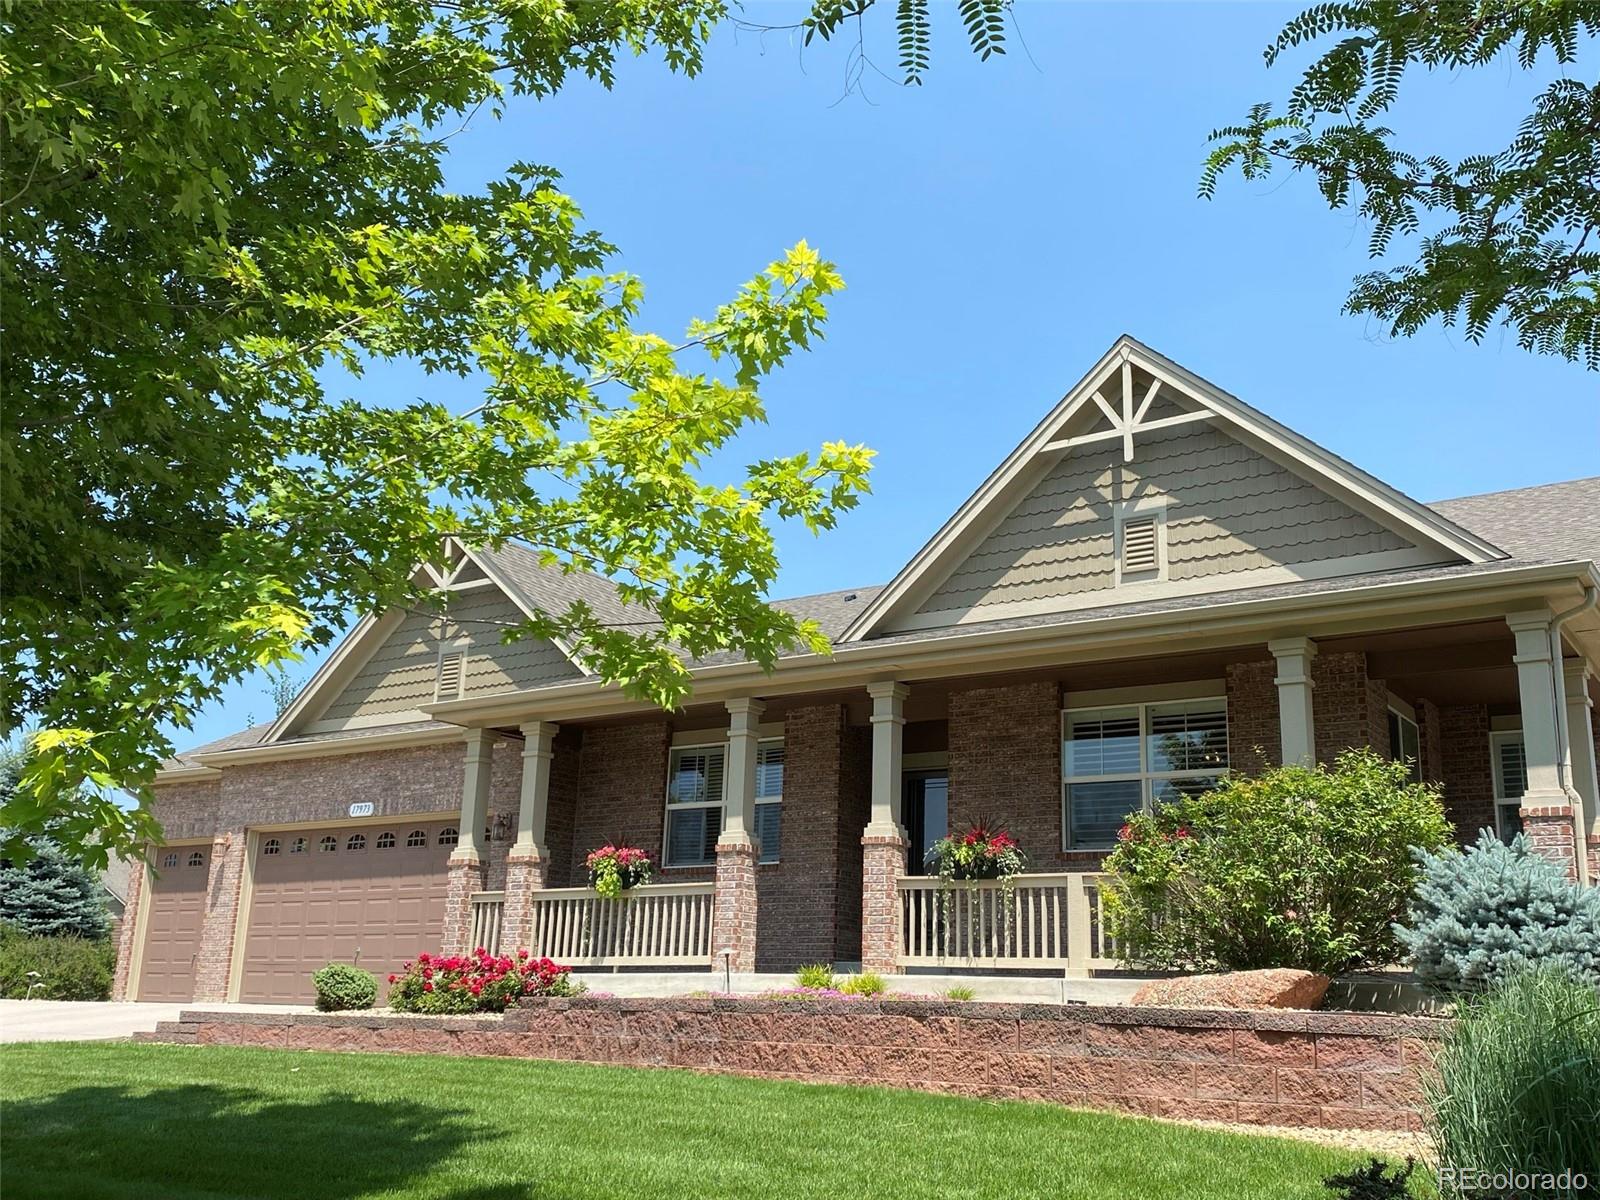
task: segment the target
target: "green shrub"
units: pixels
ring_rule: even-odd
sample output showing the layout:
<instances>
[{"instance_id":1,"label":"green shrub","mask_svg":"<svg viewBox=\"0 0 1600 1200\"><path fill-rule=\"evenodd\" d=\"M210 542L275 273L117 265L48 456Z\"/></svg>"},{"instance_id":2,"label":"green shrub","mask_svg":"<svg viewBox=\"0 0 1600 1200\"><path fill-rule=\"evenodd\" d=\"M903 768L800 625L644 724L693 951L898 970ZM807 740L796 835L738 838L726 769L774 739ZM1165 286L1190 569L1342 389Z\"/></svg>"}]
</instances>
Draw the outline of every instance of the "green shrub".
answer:
<instances>
[{"instance_id":1,"label":"green shrub","mask_svg":"<svg viewBox=\"0 0 1600 1200\"><path fill-rule=\"evenodd\" d=\"M1107 924L1125 961L1151 967L1186 970L1239 970L1282 967L1332 973L1398 961L1402 953L1393 926L1406 909L1418 871L1411 848L1435 849L1446 843L1450 830L1438 792L1409 780L1407 768L1362 749L1342 754L1334 768L1273 768L1257 778L1231 777L1215 790L1130 817L1104 867L1109 874L1104 896Z\"/></svg>"},{"instance_id":2,"label":"green shrub","mask_svg":"<svg viewBox=\"0 0 1600 1200\"><path fill-rule=\"evenodd\" d=\"M9 999L104 1000L110 997L117 950L109 939L92 940L68 936L34 936L25 934L8 925L0 924L0 997ZM38 972L37 979L30 979L29 972ZM42 985L30 991L30 985L36 982Z\"/></svg>"},{"instance_id":3,"label":"green shrub","mask_svg":"<svg viewBox=\"0 0 1600 1200\"><path fill-rule=\"evenodd\" d=\"M822 990L833 990L835 986L835 976L832 967L826 964L818 963L801 966L796 973L796 985L803 988Z\"/></svg>"},{"instance_id":4,"label":"green shrub","mask_svg":"<svg viewBox=\"0 0 1600 1200\"><path fill-rule=\"evenodd\" d=\"M322 1011L362 1010L373 1008L377 997L377 980L373 974L353 965L334 962L327 965L313 973L312 980L316 995L316 1007Z\"/></svg>"},{"instance_id":5,"label":"green shrub","mask_svg":"<svg viewBox=\"0 0 1600 1200\"><path fill-rule=\"evenodd\" d=\"M887 991L887 984L881 975L871 972L864 972L847 979L838 989L845 994L871 997L881 995Z\"/></svg>"},{"instance_id":6,"label":"green shrub","mask_svg":"<svg viewBox=\"0 0 1600 1200\"><path fill-rule=\"evenodd\" d=\"M1542 967L1513 974L1482 995L1465 1000L1451 1034L1435 1060L1437 1070L1423 1079L1431 1133L1441 1169L1441 1191L1447 1200L1486 1192L1462 1184L1451 1172L1465 1168L1488 1173L1573 1174L1600 1181L1600 1023L1600 993L1559 967ZM1560 1185L1531 1192L1541 1197L1575 1197L1576 1190ZM1531 1194L1515 1188L1508 1195Z\"/></svg>"},{"instance_id":7,"label":"green shrub","mask_svg":"<svg viewBox=\"0 0 1600 1200\"><path fill-rule=\"evenodd\" d=\"M959 1002L966 1002L975 1000L976 992L973 987L966 985L955 985L945 991L944 995L946 999Z\"/></svg>"},{"instance_id":8,"label":"green shrub","mask_svg":"<svg viewBox=\"0 0 1600 1200\"><path fill-rule=\"evenodd\" d=\"M1485 829L1476 844L1461 854L1453 850L1418 856L1422 871L1404 926L1396 932L1410 955L1418 981L1444 992L1469 992L1482 989L1536 964L1556 964L1600 987L1600 890L1570 882L1556 866L1534 852L1521 834L1508 846Z\"/></svg>"}]
</instances>

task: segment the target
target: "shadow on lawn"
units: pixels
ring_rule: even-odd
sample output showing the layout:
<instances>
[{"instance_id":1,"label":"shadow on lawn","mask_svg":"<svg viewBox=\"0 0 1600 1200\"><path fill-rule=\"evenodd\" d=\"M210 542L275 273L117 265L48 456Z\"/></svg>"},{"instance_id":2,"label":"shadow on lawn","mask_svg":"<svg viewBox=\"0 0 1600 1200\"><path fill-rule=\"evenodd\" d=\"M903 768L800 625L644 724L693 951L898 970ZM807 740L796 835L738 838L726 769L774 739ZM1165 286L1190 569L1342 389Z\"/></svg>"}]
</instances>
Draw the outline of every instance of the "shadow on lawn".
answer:
<instances>
[{"instance_id":1,"label":"shadow on lawn","mask_svg":"<svg viewBox=\"0 0 1600 1200\"><path fill-rule=\"evenodd\" d=\"M503 1131L477 1123L463 1110L424 1105L398 1097L380 1102L322 1093L303 1100L264 1100L249 1088L189 1085L137 1092L118 1086L76 1088L39 1099L5 1101L7 1195L42 1197L206 1195L259 1197L263 1200L342 1200L353 1195L407 1188L428 1181L430 1195L440 1185L435 1172L468 1142L481 1144L503 1136ZM464 1181L451 1200L521 1200L536 1194L532 1187L476 1187Z\"/></svg>"}]
</instances>

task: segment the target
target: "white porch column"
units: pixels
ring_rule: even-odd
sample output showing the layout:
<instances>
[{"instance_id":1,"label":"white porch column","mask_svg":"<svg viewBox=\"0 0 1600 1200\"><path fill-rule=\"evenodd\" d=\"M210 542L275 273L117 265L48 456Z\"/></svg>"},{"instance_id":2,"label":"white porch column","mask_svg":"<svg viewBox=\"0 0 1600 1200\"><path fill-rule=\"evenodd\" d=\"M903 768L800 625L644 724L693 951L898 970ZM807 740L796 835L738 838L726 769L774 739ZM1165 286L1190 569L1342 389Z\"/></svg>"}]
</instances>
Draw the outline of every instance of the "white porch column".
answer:
<instances>
[{"instance_id":1,"label":"white porch column","mask_svg":"<svg viewBox=\"0 0 1600 1200\"><path fill-rule=\"evenodd\" d=\"M907 835L901 820L901 797L903 757L904 703L910 689L895 681L871 682L866 687L872 702L871 816L863 834L862 948L861 954L863 969L882 973L900 972L900 905L897 880L906 870Z\"/></svg>"},{"instance_id":2,"label":"white porch column","mask_svg":"<svg viewBox=\"0 0 1600 1200\"><path fill-rule=\"evenodd\" d=\"M451 859L485 860L487 848L483 840L487 819L491 782L491 757L495 735L491 729L468 729L465 738L465 768L458 843Z\"/></svg>"},{"instance_id":3,"label":"white porch column","mask_svg":"<svg viewBox=\"0 0 1600 1200\"><path fill-rule=\"evenodd\" d=\"M1316 644L1306 636L1270 640L1267 647L1276 660L1277 672L1275 680L1278 692L1282 763L1286 765L1313 765L1315 761L1315 726L1311 664L1317 649Z\"/></svg>"},{"instance_id":4,"label":"white porch column","mask_svg":"<svg viewBox=\"0 0 1600 1200\"><path fill-rule=\"evenodd\" d=\"M725 706L730 715L726 772L727 799L722 832L718 843L741 844L755 842L755 800L759 735L759 723L765 709L763 701L750 698L727 700Z\"/></svg>"},{"instance_id":5,"label":"white porch column","mask_svg":"<svg viewBox=\"0 0 1600 1200\"><path fill-rule=\"evenodd\" d=\"M1516 653L1513 660L1517 669L1527 785L1520 802L1523 828L1535 850L1577 878L1579 851L1574 838L1574 810L1565 785L1565 714L1564 679L1556 653L1559 642L1552 636L1551 613L1547 608L1508 614L1507 621L1515 636Z\"/></svg>"},{"instance_id":6,"label":"white porch column","mask_svg":"<svg viewBox=\"0 0 1600 1200\"><path fill-rule=\"evenodd\" d=\"M547 721L533 721L522 724L520 728L524 736L523 763L516 839L511 854L547 859L546 829L554 738L560 727Z\"/></svg>"},{"instance_id":7,"label":"white porch column","mask_svg":"<svg viewBox=\"0 0 1600 1200\"><path fill-rule=\"evenodd\" d=\"M1584 883L1597 883L1586 845L1590 840L1600 838L1600 772L1597 767L1591 712L1593 703L1589 695L1589 682L1594 673L1585 660L1577 659L1564 662L1564 683L1566 710L1566 725L1570 758L1570 781L1581 802L1573 805L1579 878Z\"/></svg>"},{"instance_id":8,"label":"white porch column","mask_svg":"<svg viewBox=\"0 0 1600 1200\"><path fill-rule=\"evenodd\" d=\"M905 832L901 819L901 801L904 717L904 703L909 693L908 687L900 682L870 682L866 688L872 700L871 726L872 730L871 817L865 832L867 836L905 838Z\"/></svg>"},{"instance_id":9,"label":"white porch column","mask_svg":"<svg viewBox=\"0 0 1600 1200\"><path fill-rule=\"evenodd\" d=\"M490 729L467 729L465 736L465 762L458 842L449 859L444 928L445 950L456 954L468 951L472 928L471 895L484 888L487 849L483 842L491 783L491 763L494 734Z\"/></svg>"}]
</instances>

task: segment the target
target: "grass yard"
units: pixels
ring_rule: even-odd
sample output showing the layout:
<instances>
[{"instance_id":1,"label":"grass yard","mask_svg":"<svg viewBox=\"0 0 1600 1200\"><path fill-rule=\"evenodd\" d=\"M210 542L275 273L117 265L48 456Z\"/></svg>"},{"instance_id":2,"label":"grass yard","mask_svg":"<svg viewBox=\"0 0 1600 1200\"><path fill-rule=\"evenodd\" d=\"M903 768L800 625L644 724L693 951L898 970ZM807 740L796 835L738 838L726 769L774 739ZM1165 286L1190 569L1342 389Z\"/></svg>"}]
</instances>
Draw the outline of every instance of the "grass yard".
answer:
<instances>
[{"instance_id":1,"label":"grass yard","mask_svg":"<svg viewBox=\"0 0 1600 1200\"><path fill-rule=\"evenodd\" d=\"M97 1043L0 1048L0 1126L4 1126L0 1184L7 1200L241 1197L346 1200L362 1197L426 1197L453 1200L611 1200L616 1197L796 1198L917 1197L1048 1197L1054 1200L1189 1200L1325 1198L1321 1177L1357 1160L1353 1156L1287 1140L1243 1136L1026 1103L995 1103L894 1091L555 1063Z\"/></svg>"}]
</instances>

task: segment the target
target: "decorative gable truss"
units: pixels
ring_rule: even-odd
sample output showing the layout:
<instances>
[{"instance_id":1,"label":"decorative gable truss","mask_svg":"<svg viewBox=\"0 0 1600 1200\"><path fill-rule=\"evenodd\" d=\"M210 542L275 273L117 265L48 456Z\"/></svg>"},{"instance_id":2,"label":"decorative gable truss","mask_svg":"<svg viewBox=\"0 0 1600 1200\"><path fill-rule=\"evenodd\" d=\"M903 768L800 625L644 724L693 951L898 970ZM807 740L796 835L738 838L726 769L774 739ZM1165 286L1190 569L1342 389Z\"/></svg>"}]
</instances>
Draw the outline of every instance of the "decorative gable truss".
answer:
<instances>
[{"instance_id":1,"label":"decorative gable truss","mask_svg":"<svg viewBox=\"0 0 1600 1200\"><path fill-rule=\"evenodd\" d=\"M364 617L317 672L293 704L278 719L262 742L269 743L295 736L381 728L429 719L422 707L436 702L542 686L583 678L585 672L570 648L554 640L526 638L507 644L500 639L503 630L520 624L539 610L522 589L499 569L492 555L475 553L453 539L446 539L440 563L420 565L412 581L438 592L444 602L437 606L392 609L378 617Z\"/></svg>"},{"instance_id":2,"label":"decorative gable truss","mask_svg":"<svg viewBox=\"0 0 1600 1200\"><path fill-rule=\"evenodd\" d=\"M1501 551L1138 343L1124 336L856 619L842 640L1303 580L1505 557Z\"/></svg>"}]
</instances>

